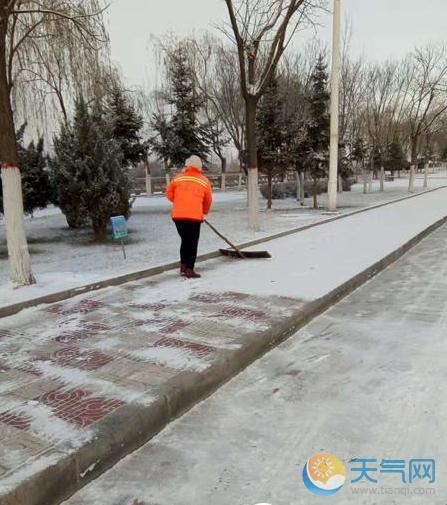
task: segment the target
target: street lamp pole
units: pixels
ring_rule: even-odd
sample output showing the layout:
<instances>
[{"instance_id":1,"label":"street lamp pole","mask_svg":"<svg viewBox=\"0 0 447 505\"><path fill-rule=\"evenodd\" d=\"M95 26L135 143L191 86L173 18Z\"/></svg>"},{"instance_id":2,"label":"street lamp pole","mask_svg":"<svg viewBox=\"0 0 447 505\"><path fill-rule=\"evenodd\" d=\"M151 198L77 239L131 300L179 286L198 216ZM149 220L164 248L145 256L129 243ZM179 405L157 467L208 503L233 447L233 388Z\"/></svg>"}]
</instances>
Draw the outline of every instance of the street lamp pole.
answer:
<instances>
[{"instance_id":1,"label":"street lamp pole","mask_svg":"<svg viewBox=\"0 0 447 505\"><path fill-rule=\"evenodd\" d=\"M331 108L330 143L330 160L328 190L328 210L335 213L337 209L337 193L338 171L338 156L339 134L339 98L341 67L341 0L334 0L333 25L332 60L331 91Z\"/></svg>"}]
</instances>

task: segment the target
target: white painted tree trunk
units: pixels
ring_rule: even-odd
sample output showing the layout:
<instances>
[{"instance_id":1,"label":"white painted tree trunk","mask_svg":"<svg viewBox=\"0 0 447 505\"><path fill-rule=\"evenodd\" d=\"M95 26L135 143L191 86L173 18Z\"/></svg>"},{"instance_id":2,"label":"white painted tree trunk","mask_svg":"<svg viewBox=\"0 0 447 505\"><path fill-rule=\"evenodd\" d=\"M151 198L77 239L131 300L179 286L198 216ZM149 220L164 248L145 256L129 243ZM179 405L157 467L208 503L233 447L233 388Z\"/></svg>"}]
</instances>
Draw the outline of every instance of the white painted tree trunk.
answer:
<instances>
[{"instance_id":1,"label":"white painted tree trunk","mask_svg":"<svg viewBox=\"0 0 447 505\"><path fill-rule=\"evenodd\" d=\"M368 175L368 193L372 193L372 184L373 174L371 171Z\"/></svg>"},{"instance_id":2,"label":"white painted tree trunk","mask_svg":"<svg viewBox=\"0 0 447 505\"><path fill-rule=\"evenodd\" d=\"M428 164L425 164L424 169L424 183L423 185L424 189L428 188Z\"/></svg>"},{"instance_id":3,"label":"white painted tree trunk","mask_svg":"<svg viewBox=\"0 0 447 505\"><path fill-rule=\"evenodd\" d=\"M240 173L238 179L238 189L240 190L242 187L242 173Z\"/></svg>"},{"instance_id":4,"label":"white painted tree trunk","mask_svg":"<svg viewBox=\"0 0 447 505\"><path fill-rule=\"evenodd\" d=\"M297 170L296 172L296 197L297 201L300 201L301 193L301 187L300 174Z\"/></svg>"},{"instance_id":5,"label":"white painted tree trunk","mask_svg":"<svg viewBox=\"0 0 447 505\"><path fill-rule=\"evenodd\" d=\"M415 191L415 166L413 165L410 166L409 186L409 191L410 193L414 193Z\"/></svg>"},{"instance_id":6,"label":"white painted tree trunk","mask_svg":"<svg viewBox=\"0 0 447 505\"><path fill-rule=\"evenodd\" d=\"M259 208L258 195L259 191L258 184L258 168L249 168L248 173L247 189L248 203L248 207L249 227L253 232L259 231L260 227L259 220Z\"/></svg>"},{"instance_id":7,"label":"white painted tree trunk","mask_svg":"<svg viewBox=\"0 0 447 505\"><path fill-rule=\"evenodd\" d=\"M3 187L3 199L4 215L6 232L11 281L15 287L30 285L35 283L35 279L32 273L30 258L25 232L23 202L20 170L16 167L9 167L1 169L1 176Z\"/></svg>"},{"instance_id":8,"label":"white painted tree trunk","mask_svg":"<svg viewBox=\"0 0 447 505\"><path fill-rule=\"evenodd\" d=\"M167 173L165 175L166 182L166 186L169 186L170 182L170 175L171 174Z\"/></svg>"},{"instance_id":9,"label":"white painted tree trunk","mask_svg":"<svg viewBox=\"0 0 447 505\"><path fill-rule=\"evenodd\" d=\"M338 179L338 191L341 195L343 192L343 180L341 176L339 174Z\"/></svg>"},{"instance_id":10,"label":"white painted tree trunk","mask_svg":"<svg viewBox=\"0 0 447 505\"><path fill-rule=\"evenodd\" d=\"M380 169L380 192L384 192L384 188L385 170L383 164Z\"/></svg>"}]
</instances>

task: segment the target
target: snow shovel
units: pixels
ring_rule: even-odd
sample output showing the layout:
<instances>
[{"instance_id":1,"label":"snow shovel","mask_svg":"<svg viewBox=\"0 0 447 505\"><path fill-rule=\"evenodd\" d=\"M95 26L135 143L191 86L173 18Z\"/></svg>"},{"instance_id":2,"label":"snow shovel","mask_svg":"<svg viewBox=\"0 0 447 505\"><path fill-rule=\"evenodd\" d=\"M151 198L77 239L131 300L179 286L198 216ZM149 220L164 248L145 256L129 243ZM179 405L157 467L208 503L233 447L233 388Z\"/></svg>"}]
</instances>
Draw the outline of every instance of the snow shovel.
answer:
<instances>
[{"instance_id":1,"label":"snow shovel","mask_svg":"<svg viewBox=\"0 0 447 505\"><path fill-rule=\"evenodd\" d=\"M232 249L220 249L221 254L227 256L233 257L237 257L242 259L255 258L271 258L271 255L266 251L242 251L235 246L230 240L223 235L210 223L206 220L204 220L206 224L210 227L212 231L227 243Z\"/></svg>"}]
</instances>

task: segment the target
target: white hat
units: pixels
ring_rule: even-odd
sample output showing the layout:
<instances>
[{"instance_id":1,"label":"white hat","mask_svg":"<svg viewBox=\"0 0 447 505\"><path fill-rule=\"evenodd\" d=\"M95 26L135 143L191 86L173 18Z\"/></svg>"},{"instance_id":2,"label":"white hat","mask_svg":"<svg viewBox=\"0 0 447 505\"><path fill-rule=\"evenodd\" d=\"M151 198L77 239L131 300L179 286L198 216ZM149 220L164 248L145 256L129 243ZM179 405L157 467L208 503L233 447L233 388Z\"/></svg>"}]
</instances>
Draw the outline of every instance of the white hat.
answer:
<instances>
[{"instance_id":1,"label":"white hat","mask_svg":"<svg viewBox=\"0 0 447 505\"><path fill-rule=\"evenodd\" d=\"M185 162L185 166L186 168L191 167L198 168L196 169L202 170L202 162L199 156L193 155L192 154Z\"/></svg>"}]
</instances>

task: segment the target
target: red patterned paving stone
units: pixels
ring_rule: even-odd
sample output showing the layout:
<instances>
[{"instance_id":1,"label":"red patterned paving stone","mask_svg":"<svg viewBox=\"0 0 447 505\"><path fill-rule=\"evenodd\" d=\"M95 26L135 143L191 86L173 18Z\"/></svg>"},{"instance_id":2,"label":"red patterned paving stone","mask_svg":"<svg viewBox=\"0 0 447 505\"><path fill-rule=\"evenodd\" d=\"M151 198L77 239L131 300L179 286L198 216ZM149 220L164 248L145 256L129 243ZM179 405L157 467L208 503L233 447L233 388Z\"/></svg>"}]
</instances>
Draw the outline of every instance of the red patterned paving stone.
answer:
<instances>
[{"instance_id":1,"label":"red patterned paving stone","mask_svg":"<svg viewBox=\"0 0 447 505\"><path fill-rule=\"evenodd\" d=\"M65 332L58 336L55 340L60 343L68 343L80 341L96 336L99 333L109 330L111 328L106 325L102 323L90 323L86 322L88 323L84 323L84 328L76 330L70 331Z\"/></svg>"},{"instance_id":2,"label":"red patterned paving stone","mask_svg":"<svg viewBox=\"0 0 447 505\"><path fill-rule=\"evenodd\" d=\"M167 306L165 304L159 303L150 303L144 304L132 303L128 306L132 309L147 310L156 312L159 311L163 310Z\"/></svg>"},{"instance_id":3,"label":"red patterned paving stone","mask_svg":"<svg viewBox=\"0 0 447 505\"><path fill-rule=\"evenodd\" d=\"M227 307L223 309L222 314L226 316L242 318L254 322L264 322L267 318L265 312L259 311L252 309L239 307L233 306L235 307Z\"/></svg>"},{"instance_id":4,"label":"red patterned paving stone","mask_svg":"<svg viewBox=\"0 0 447 505\"><path fill-rule=\"evenodd\" d=\"M105 305L103 301L85 299L76 304L72 306L61 304L54 304L47 307L43 310L50 313L60 315L87 314L97 310L101 308Z\"/></svg>"},{"instance_id":5,"label":"red patterned paving stone","mask_svg":"<svg viewBox=\"0 0 447 505\"><path fill-rule=\"evenodd\" d=\"M61 366L79 368L90 371L96 370L109 363L114 359L112 356L106 355L98 351L83 351L76 347L67 347L57 351L52 355L51 359Z\"/></svg>"},{"instance_id":6,"label":"red patterned paving stone","mask_svg":"<svg viewBox=\"0 0 447 505\"><path fill-rule=\"evenodd\" d=\"M0 422L8 426L21 430L28 430L30 427L30 419L20 414L9 411L0 413Z\"/></svg>"},{"instance_id":7,"label":"red patterned paving stone","mask_svg":"<svg viewBox=\"0 0 447 505\"><path fill-rule=\"evenodd\" d=\"M214 347L206 345L193 342L185 341L177 339L170 337L165 337L155 342L154 347L166 347L186 350L194 354L198 357L203 358L216 351Z\"/></svg>"},{"instance_id":8,"label":"red patterned paving stone","mask_svg":"<svg viewBox=\"0 0 447 505\"><path fill-rule=\"evenodd\" d=\"M160 333L167 334L176 333L174 332L180 331L190 325L191 323L180 320L171 323L167 326L161 329L160 328Z\"/></svg>"},{"instance_id":9,"label":"red patterned paving stone","mask_svg":"<svg viewBox=\"0 0 447 505\"><path fill-rule=\"evenodd\" d=\"M160 325L160 323L164 323L170 320L166 318L160 319L155 319L151 318L153 319L136 319L127 321L117 327L117 329L127 329L138 328L146 326L150 327L152 325Z\"/></svg>"},{"instance_id":10,"label":"red patterned paving stone","mask_svg":"<svg viewBox=\"0 0 447 505\"><path fill-rule=\"evenodd\" d=\"M113 324L113 329L123 331L144 326L148 329L157 329L164 326L166 327L172 324L173 320L172 318L159 315L155 315L154 317L143 319L120 320Z\"/></svg>"},{"instance_id":11,"label":"red patterned paving stone","mask_svg":"<svg viewBox=\"0 0 447 505\"><path fill-rule=\"evenodd\" d=\"M16 367L15 368L15 369L35 376L39 377L43 375L41 371L30 361L25 361L20 365Z\"/></svg>"},{"instance_id":12,"label":"red patterned paving stone","mask_svg":"<svg viewBox=\"0 0 447 505\"><path fill-rule=\"evenodd\" d=\"M124 405L124 403L118 400L102 398L90 398L82 401L77 407L75 411L63 413L60 417L64 419L64 414L66 420L74 423L81 427L86 427L95 422L100 420L110 413Z\"/></svg>"},{"instance_id":13,"label":"red patterned paving stone","mask_svg":"<svg viewBox=\"0 0 447 505\"><path fill-rule=\"evenodd\" d=\"M83 325L85 330L90 333L98 333L105 332L109 330L110 330L110 326L100 322L82 322Z\"/></svg>"},{"instance_id":14,"label":"red patterned paving stone","mask_svg":"<svg viewBox=\"0 0 447 505\"><path fill-rule=\"evenodd\" d=\"M80 301L80 302L66 310L63 314L87 314L95 311L101 308L105 305L103 301L86 299Z\"/></svg>"},{"instance_id":15,"label":"red patterned paving stone","mask_svg":"<svg viewBox=\"0 0 447 505\"><path fill-rule=\"evenodd\" d=\"M82 330L75 330L73 331L65 332L55 338L56 341L60 343L70 343L79 341L84 340L90 337L92 335Z\"/></svg>"},{"instance_id":16,"label":"red patterned paving stone","mask_svg":"<svg viewBox=\"0 0 447 505\"><path fill-rule=\"evenodd\" d=\"M245 300L251 296L243 293L231 292L225 292L223 293L204 293L191 297L191 300L203 303L211 303L236 302Z\"/></svg>"},{"instance_id":17,"label":"red patterned paving stone","mask_svg":"<svg viewBox=\"0 0 447 505\"><path fill-rule=\"evenodd\" d=\"M75 424L81 427L85 427L101 419L110 413L124 405L124 403L118 400L99 397L89 397L89 392L77 388L72 390L56 390L41 396L39 401L51 407L54 414L61 419Z\"/></svg>"},{"instance_id":18,"label":"red patterned paving stone","mask_svg":"<svg viewBox=\"0 0 447 505\"><path fill-rule=\"evenodd\" d=\"M75 406L84 398L88 397L90 393L84 390L78 389L73 389L69 390L61 388L48 392L42 395L38 398L36 400L56 410L64 409Z\"/></svg>"}]
</instances>

